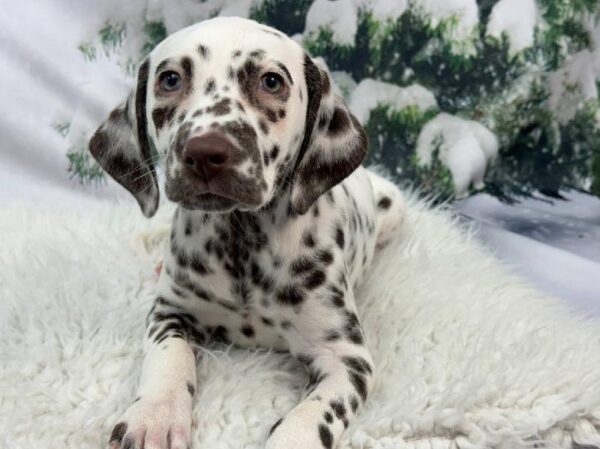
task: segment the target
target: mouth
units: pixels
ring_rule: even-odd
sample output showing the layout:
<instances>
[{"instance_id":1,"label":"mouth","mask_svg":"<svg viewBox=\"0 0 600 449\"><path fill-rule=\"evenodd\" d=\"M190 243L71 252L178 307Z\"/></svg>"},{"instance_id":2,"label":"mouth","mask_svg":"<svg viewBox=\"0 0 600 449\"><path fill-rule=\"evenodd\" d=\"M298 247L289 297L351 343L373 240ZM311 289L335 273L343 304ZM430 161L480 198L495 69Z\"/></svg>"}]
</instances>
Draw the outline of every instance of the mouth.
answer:
<instances>
[{"instance_id":1,"label":"mouth","mask_svg":"<svg viewBox=\"0 0 600 449\"><path fill-rule=\"evenodd\" d=\"M205 193L198 194L191 196L187 196L177 201L176 202L185 209L194 210L199 210L217 212L223 212L233 210L238 204L237 200L221 195L209 192Z\"/></svg>"}]
</instances>

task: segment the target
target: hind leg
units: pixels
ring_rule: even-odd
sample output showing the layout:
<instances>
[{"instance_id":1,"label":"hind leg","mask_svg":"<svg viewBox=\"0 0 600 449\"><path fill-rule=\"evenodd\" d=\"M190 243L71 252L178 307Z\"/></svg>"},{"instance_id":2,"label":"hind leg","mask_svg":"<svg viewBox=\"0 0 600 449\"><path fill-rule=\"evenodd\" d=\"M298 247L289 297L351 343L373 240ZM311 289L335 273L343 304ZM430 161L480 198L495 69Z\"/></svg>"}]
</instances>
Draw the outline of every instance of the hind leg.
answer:
<instances>
[{"instance_id":1,"label":"hind leg","mask_svg":"<svg viewBox=\"0 0 600 449\"><path fill-rule=\"evenodd\" d=\"M384 247L397 232L404 219L405 211L405 201L402 193L394 183L371 171L367 171L373 187L377 209L377 232L376 247L379 249Z\"/></svg>"}]
</instances>

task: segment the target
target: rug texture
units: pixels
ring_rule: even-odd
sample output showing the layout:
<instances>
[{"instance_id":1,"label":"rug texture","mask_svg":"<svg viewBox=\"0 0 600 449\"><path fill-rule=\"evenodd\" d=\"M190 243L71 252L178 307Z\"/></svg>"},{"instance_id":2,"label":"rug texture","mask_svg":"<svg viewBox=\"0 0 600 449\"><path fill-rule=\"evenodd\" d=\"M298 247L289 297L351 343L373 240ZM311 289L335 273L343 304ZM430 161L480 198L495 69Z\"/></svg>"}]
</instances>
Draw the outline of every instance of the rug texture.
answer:
<instances>
[{"instance_id":1,"label":"rug texture","mask_svg":"<svg viewBox=\"0 0 600 449\"><path fill-rule=\"evenodd\" d=\"M600 448L600 324L571 315L564 306L526 286L469 237L448 211L429 209L421 202L409 198L403 228L395 241L378 255L367 279L355 296L378 371L378 383L362 415L346 430L340 448L519 448L524 447ZM135 208L108 204L77 211L47 211L16 208L0 211L0 448L103 448L113 425L133 399L140 370L144 318L151 304L156 280L154 270L167 234L170 211L166 208L154 219L147 222ZM270 426L297 403L308 380L303 367L286 355L224 347L206 352L198 367L198 394L195 400L193 438L195 448L262 448Z\"/></svg>"}]
</instances>

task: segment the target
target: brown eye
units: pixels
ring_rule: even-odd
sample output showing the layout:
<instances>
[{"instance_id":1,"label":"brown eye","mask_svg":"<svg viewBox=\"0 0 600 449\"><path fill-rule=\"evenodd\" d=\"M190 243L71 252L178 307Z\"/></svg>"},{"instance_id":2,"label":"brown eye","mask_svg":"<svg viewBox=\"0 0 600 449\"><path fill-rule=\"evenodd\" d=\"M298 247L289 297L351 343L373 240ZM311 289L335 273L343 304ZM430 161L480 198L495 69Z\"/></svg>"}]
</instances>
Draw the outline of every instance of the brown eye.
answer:
<instances>
[{"instance_id":1,"label":"brown eye","mask_svg":"<svg viewBox=\"0 0 600 449\"><path fill-rule=\"evenodd\" d=\"M274 94L280 92L283 87L283 80L281 76L275 73L270 72L264 75L261 79L261 88L267 92Z\"/></svg>"},{"instance_id":2,"label":"brown eye","mask_svg":"<svg viewBox=\"0 0 600 449\"><path fill-rule=\"evenodd\" d=\"M178 91L181 87L181 78L176 72L172 71L168 71L161 74L159 80L159 84L161 89L167 92Z\"/></svg>"}]
</instances>

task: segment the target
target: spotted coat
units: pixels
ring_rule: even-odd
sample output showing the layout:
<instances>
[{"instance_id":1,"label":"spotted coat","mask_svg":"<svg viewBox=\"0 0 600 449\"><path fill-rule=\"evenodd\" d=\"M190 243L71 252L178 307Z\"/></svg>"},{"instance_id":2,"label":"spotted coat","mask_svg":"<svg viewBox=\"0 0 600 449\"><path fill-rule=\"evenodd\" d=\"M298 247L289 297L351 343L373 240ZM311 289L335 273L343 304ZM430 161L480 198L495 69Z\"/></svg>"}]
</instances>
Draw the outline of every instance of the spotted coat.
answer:
<instances>
[{"instance_id":1,"label":"spotted coat","mask_svg":"<svg viewBox=\"0 0 600 449\"><path fill-rule=\"evenodd\" d=\"M146 320L145 355L137 398L116 425L108 440L111 448L182 448L190 446L191 407L196 388L196 363L207 345L225 342L247 347L265 347L289 352L306 366L309 374L303 400L265 434L267 449L332 449L366 400L373 385L375 369L356 309L354 293L376 252L393 234L402 217L402 197L394 185L360 166L367 152L366 133L333 89L327 71L316 64L293 40L274 29L240 18L215 18L184 29L166 38L139 67L136 86L123 105L116 108L90 141L90 151L106 171L134 195L146 216L154 215L160 198L154 161L160 157L164 162L166 196L177 205L155 300Z\"/></svg>"}]
</instances>

